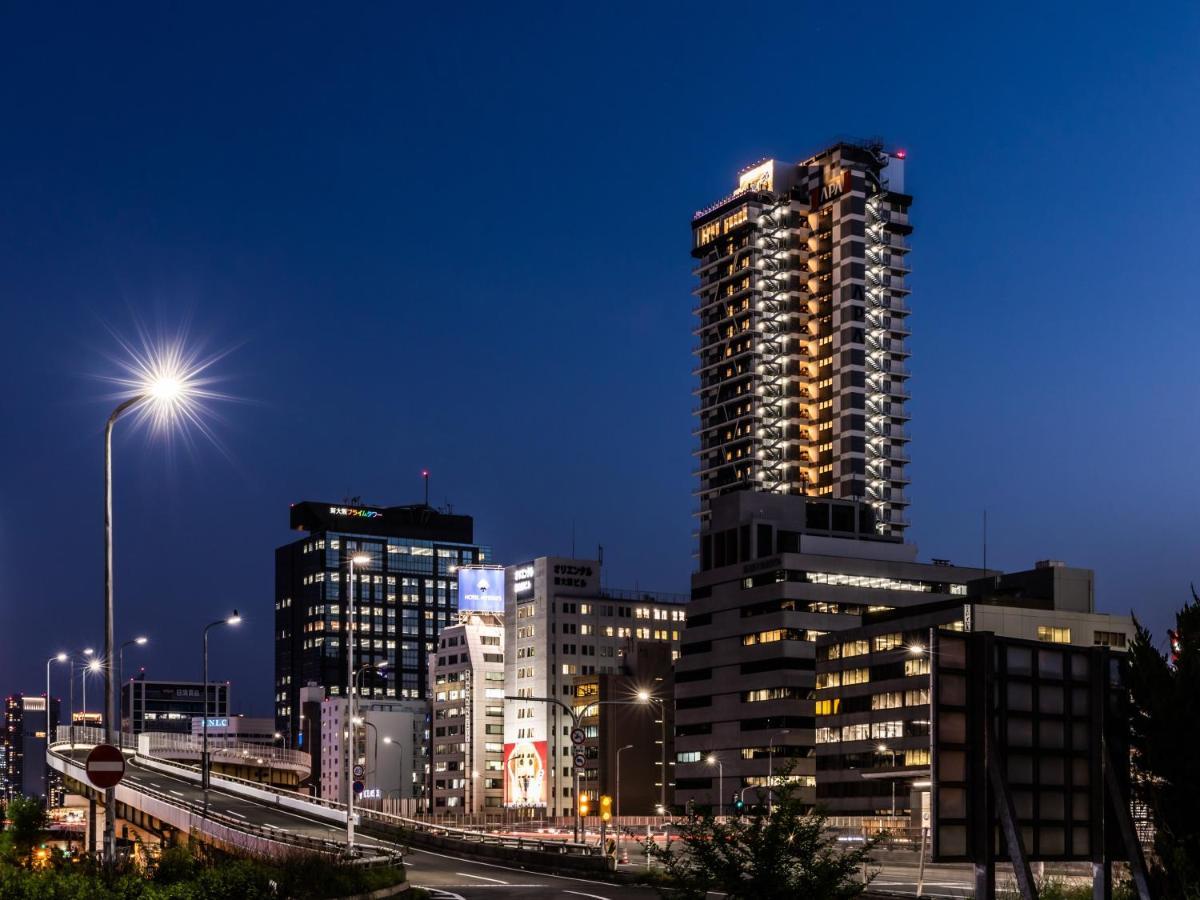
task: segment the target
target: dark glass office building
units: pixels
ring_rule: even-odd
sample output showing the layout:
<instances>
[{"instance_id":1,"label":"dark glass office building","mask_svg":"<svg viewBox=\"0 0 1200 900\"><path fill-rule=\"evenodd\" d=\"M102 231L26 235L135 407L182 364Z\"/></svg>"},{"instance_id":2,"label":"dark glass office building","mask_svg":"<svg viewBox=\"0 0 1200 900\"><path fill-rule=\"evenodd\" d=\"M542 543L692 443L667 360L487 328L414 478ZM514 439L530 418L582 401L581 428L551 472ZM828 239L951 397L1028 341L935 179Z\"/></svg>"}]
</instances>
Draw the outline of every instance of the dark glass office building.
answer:
<instances>
[{"instance_id":1,"label":"dark glass office building","mask_svg":"<svg viewBox=\"0 0 1200 900\"><path fill-rule=\"evenodd\" d=\"M275 604L276 722L294 747L301 728L300 689L311 684L324 686L332 697L346 695L346 660L343 636L346 632L350 559L361 555L367 560L354 566L355 629L358 636L354 667L387 662L387 675L365 670L361 675L362 696L367 699L424 699L428 697L427 659L442 628L457 621L457 567L488 561L489 549L473 543L473 518L441 511L427 505L368 507L304 501L291 506L290 527L307 535L276 550Z\"/></svg>"}]
</instances>

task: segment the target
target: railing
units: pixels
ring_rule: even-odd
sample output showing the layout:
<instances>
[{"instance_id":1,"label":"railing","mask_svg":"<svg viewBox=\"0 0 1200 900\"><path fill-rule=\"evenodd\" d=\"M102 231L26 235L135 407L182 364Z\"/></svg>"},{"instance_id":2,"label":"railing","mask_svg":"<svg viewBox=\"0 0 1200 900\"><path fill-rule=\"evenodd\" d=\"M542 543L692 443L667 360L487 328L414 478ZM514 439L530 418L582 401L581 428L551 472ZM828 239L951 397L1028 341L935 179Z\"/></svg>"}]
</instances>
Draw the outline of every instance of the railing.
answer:
<instances>
[{"instance_id":1,"label":"railing","mask_svg":"<svg viewBox=\"0 0 1200 900\"><path fill-rule=\"evenodd\" d=\"M539 851L590 856L602 853L602 849L593 845L562 840L552 840L498 834L484 830L469 829L423 821L371 810L358 809L362 818L434 835L443 835L467 842L496 845L520 849L535 849Z\"/></svg>"},{"instance_id":2,"label":"railing","mask_svg":"<svg viewBox=\"0 0 1200 900\"><path fill-rule=\"evenodd\" d=\"M134 805L129 798L122 799L119 794L135 794L142 798L136 805L144 812L169 823L171 818L164 810L153 805L160 804L187 814L186 824L176 816L175 826L191 829L190 817L196 817L204 823L204 832L211 839L259 852L279 852L299 848L329 855L342 855L346 848L341 842L305 836L264 824L259 824L233 817L200 803L160 791L139 782L135 784L125 783L118 786L118 801ZM76 727L72 742L71 726L60 726L50 752L63 759L65 767L85 768L79 760L62 756L60 751L74 746L100 743L104 738L103 729ZM164 760L151 760L155 765L191 771L198 775L198 769ZM393 851L382 851L392 861L398 856ZM255 837L258 841L245 841L244 836Z\"/></svg>"},{"instance_id":3,"label":"railing","mask_svg":"<svg viewBox=\"0 0 1200 900\"><path fill-rule=\"evenodd\" d=\"M214 741L210 736L209 745L210 760L235 764L248 764L252 762L273 768L302 770L306 772L311 771L311 758L308 753L266 745L235 742ZM147 743L146 754L154 756L183 757L201 757L204 743L193 736L156 732L147 732L140 736Z\"/></svg>"}]
</instances>

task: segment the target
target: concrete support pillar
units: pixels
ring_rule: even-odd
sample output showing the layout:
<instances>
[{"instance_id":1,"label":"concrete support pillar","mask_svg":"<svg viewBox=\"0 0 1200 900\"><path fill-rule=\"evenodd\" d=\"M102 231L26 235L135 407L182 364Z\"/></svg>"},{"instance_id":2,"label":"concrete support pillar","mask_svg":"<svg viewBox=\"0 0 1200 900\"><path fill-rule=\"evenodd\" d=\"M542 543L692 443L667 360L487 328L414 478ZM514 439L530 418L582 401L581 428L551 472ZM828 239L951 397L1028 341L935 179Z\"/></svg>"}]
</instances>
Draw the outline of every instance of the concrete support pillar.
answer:
<instances>
[{"instance_id":1,"label":"concrete support pillar","mask_svg":"<svg viewBox=\"0 0 1200 900\"><path fill-rule=\"evenodd\" d=\"M88 853L92 855L96 854L96 824L97 802L93 796L89 796L88 803L87 835Z\"/></svg>"}]
</instances>

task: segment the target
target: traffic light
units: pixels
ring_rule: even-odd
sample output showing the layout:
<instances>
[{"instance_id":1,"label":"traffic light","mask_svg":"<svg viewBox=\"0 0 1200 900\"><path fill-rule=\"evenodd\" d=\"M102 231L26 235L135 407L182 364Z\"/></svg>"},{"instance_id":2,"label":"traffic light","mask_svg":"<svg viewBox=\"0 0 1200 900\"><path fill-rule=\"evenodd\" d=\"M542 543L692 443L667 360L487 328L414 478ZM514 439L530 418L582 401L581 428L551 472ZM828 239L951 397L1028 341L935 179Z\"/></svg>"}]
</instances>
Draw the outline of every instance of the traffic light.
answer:
<instances>
[{"instance_id":1,"label":"traffic light","mask_svg":"<svg viewBox=\"0 0 1200 900\"><path fill-rule=\"evenodd\" d=\"M612 797L607 795L600 796L600 816L603 822L607 822L611 820L612 814Z\"/></svg>"},{"instance_id":2,"label":"traffic light","mask_svg":"<svg viewBox=\"0 0 1200 900\"><path fill-rule=\"evenodd\" d=\"M588 796L584 795L579 798L578 805L578 811L580 816L587 816L589 813L589 801Z\"/></svg>"},{"instance_id":3,"label":"traffic light","mask_svg":"<svg viewBox=\"0 0 1200 900\"><path fill-rule=\"evenodd\" d=\"M736 814L741 814L745 808L745 804L739 792L734 792L732 799L732 804Z\"/></svg>"}]
</instances>

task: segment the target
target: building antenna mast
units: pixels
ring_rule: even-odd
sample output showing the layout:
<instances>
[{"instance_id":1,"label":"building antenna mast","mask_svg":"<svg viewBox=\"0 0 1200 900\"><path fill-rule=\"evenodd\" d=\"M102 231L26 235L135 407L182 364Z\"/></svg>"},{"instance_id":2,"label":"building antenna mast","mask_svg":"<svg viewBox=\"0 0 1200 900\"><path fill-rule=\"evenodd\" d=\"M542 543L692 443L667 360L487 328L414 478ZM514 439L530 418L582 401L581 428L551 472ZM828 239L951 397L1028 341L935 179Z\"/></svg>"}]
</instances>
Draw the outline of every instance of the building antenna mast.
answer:
<instances>
[{"instance_id":1,"label":"building antenna mast","mask_svg":"<svg viewBox=\"0 0 1200 900\"><path fill-rule=\"evenodd\" d=\"M983 569L987 571L987 539L988 519L986 507L983 511L982 551L983 559Z\"/></svg>"},{"instance_id":2,"label":"building antenna mast","mask_svg":"<svg viewBox=\"0 0 1200 900\"><path fill-rule=\"evenodd\" d=\"M424 469L420 472L424 482L424 504L427 508L429 504L429 481L430 473L428 469Z\"/></svg>"}]
</instances>

